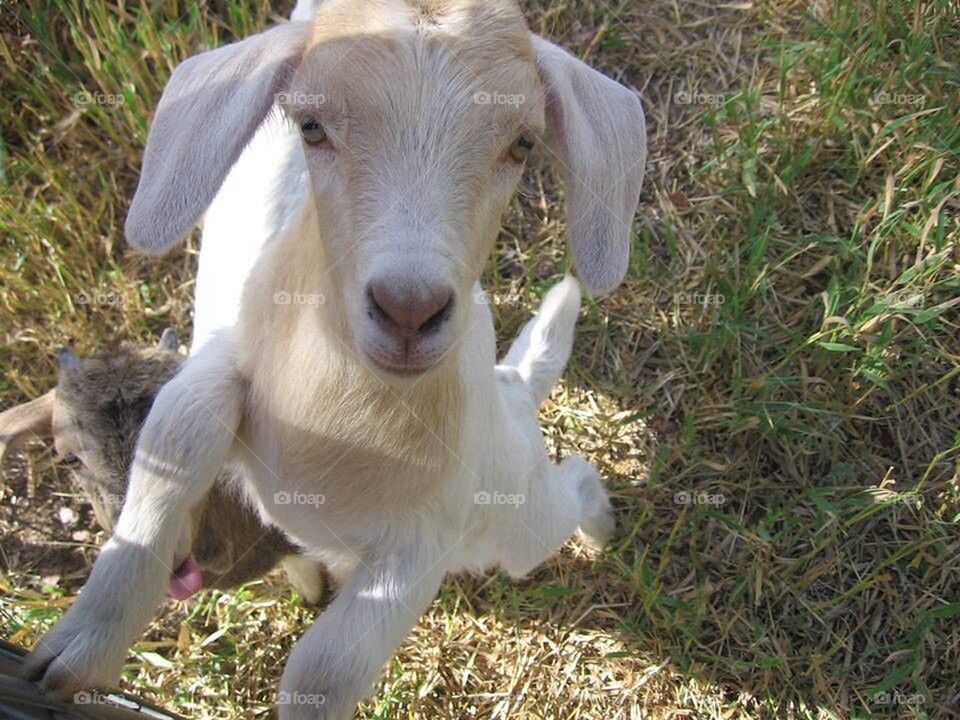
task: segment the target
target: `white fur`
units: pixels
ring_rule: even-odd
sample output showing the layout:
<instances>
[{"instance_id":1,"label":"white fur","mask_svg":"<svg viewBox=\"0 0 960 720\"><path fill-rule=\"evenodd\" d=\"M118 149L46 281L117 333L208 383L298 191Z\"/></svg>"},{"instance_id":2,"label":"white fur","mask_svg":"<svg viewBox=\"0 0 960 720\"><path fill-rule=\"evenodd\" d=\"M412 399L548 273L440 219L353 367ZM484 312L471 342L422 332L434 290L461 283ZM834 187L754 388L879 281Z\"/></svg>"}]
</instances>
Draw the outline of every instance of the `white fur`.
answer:
<instances>
[{"instance_id":1,"label":"white fur","mask_svg":"<svg viewBox=\"0 0 960 720\"><path fill-rule=\"evenodd\" d=\"M400 96L389 120L397 135L445 129L427 148L430 162L369 136L356 146L381 160L362 188L367 193L394 192L400 199L367 207L363 193L348 193L349 173L336 163L356 162L355 173L370 170L366 157L332 157L301 145L289 123L270 113L224 181L206 216L192 354L182 371L159 395L140 438L127 505L80 598L34 651L27 665L46 687L61 692L116 681L125 653L161 601L167 574L182 555L182 519L225 461L242 464L249 494L261 513L329 566L341 583L338 596L297 644L283 674L278 705L281 719L349 718L382 667L433 599L446 573L500 567L519 578L555 552L579 527L593 544L602 544L612 530L609 500L595 469L576 455L557 465L549 461L538 424L537 408L567 364L579 302L579 288L572 276L554 287L501 366L496 364L493 322L477 280L520 169L501 164L487 180L478 139L495 108L460 108L474 88L453 83L436 111L446 117L415 116L419 105ZM530 56L541 60L553 116L566 116L557 150L572 167L580 211L603 215L604 198L584 199L593 186L615 190L613 220L591 229L572 219L582 235L579 255L598 286L609 287L622 277L639 179L628 158L607 156L631 148L642 175L642 150L626 136L643 137L642 112L631 93L538 39ZM456 289L459 302L443 341L444 357L430 372L413 378L390 377L370 366L362 354L372 332L360 310L362 278L392 268L396 274L442 279ZM168 245L198 207L189 182L208 183L222 171L215 166L181 177L182 187L155 187L171 173L145 167L141 185L149 197L180 197L183 207L140 202L134 227L155 247ZM200 56L172 95L181 100L192 82L225 83L223 100L263 102L255 81L275 87L277 72L258 72L259 81L225 79ZM543 128L544 100L532 60L514 71L531 95L526 118L496 115ZM303 31L286 30L286 52L259 37L249 46L274 69L302 50ZM162 142L178 145L174 158L188 157L172 116L164 117L151 157L164 158ZM453 149L477 160L464 171L441 147L451 131L462 133ZM398 12L387 0L370 0L369 11L390 28ZM277 293L313 293L325 300L306 305L276 303ZM476 204L471 227L451 210L470 200ZM201 118L184 117L192 133L208 133ZM313 72L299 68L292 82L312 82ZM499 52L500 35L492 33L488 50ZM216 147L204 149L203 158L216 163ZM299 493L312 501L278 502ZM233 45L226 55L236 58L246 51ZM571 149L582 140L588 157ZM591 131L590 116L604 116ZM472 187L476 198L456 193ZM211 127L230 124L221 116Z\"/></svg>"}]
</instances>

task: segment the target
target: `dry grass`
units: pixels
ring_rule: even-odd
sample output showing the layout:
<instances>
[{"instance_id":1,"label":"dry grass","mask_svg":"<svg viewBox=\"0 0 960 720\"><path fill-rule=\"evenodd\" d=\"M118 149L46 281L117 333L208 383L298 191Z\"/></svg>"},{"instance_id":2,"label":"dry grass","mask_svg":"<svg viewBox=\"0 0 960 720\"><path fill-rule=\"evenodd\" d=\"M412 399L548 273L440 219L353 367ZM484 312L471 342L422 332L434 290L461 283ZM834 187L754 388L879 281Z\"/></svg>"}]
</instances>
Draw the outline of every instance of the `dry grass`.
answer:
<instances>
[{"instance_id":1,"label":"dry grass","mask_svg":"<svg viewBox=\"0 0 960 720\"><path fill-rule=\"evenodd\" d=\"M541 414L555 452L582 451L602 467L618 506L619 532L609 552L593 563L574 545L520 584L501 577L452 578L390 666L361 718L948 717L960 716L960 483L960 337L958 331L960 208L958 10L952 2L691 2L526 0L531 25L643 93L651 148L631 277L620 291L584 310L571 370ZM27 2L0 6L3 184L0 212L3 332L0 391L5 405L39 394L53 382L55 349L73 342L82 353L122 340L153 340L166 325L189 328L195 253L191 248L158 261L135 257L123 247L120 228L136 179L148 116L172 66L184 56L260 28L270 15L263 3ZM196 718L267 717L285 654L314 614L273 577L232 594L207 593L183 606L168 604L129 664L125 686ZM7 633L29 644L56 618L80 584L98 536L88 539L89 513L50 464L38 461L32 498L26 473L11 472L0 519L4 568L0 614ZM552 175L536 169L510 212L488 278L502 339L509 338L564 267L563 220ZM75 528L46 522L64 501L81 514ZM64 545L38 540L30 525L55 534ZM77 106L77 92L102 99Z\"/></svg>"}]
</instances>

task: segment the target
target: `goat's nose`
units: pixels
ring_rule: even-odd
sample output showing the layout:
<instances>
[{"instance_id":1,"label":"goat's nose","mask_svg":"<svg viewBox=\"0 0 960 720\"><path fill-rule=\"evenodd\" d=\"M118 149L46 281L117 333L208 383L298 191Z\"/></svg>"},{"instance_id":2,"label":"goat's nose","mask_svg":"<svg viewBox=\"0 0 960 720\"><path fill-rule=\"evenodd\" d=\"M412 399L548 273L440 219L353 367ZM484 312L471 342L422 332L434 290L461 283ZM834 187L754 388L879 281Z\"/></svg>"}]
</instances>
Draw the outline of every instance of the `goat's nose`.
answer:
<instances>
[{"instance_id":1,"label":"goat's nose","mask_svg":"<svg viewBox=\"0 0 960 720\"><path fill-rule=\"evenodd\" d=\"M393 331L409 336L427 333L438 328L448 319L452 310L454 293L448 286L432 286L421 283L408 285L383 279L371 282L368 289L368 294L372 309L379 321Z\"/></svg>"}]
</instances>

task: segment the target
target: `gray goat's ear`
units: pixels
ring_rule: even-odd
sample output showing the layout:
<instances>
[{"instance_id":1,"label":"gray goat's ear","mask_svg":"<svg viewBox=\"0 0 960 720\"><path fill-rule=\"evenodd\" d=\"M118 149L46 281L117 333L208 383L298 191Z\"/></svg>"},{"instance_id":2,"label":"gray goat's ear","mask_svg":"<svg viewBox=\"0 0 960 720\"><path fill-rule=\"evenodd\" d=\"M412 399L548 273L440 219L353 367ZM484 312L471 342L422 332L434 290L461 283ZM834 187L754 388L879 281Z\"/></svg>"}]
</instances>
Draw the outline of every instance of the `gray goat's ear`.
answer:
<instances>
[{"instance_id":1,"label":"gray goat's ear","mask_svg":"<svg viewBox=\"0 0 960 720\"><path fill-rule=\"evenodd\" d=\"M76 368L80 366L80 361L79 359L71 348L62 348L57 354L58 361L60 370L66 370Z\"/></svg>"},{"instance_id":2,"label":"gray goat's ear","mask_svg":"<svg viewBox=\"0 0 960 720\"><path fill-rule=\"evenodd\" d=\"M176 331L173 327L168 327L163 332L158 342L157 349L163 351L177 353L178 351L178 340Z\"/></svg>"},{"instance_id":3,"label":"gray goat's ear","mask_svg":"<svg viewBox=\"0 0 960 720\"><path fill-rule=\"evenodd\" d=\"M289 22L232 44L191 57L176 67L168 82L157 107L148 134L139 183L126 219L125 230L128 242L135 248L153 253L164 252L189 233L208 208L230 170L274 104L276 95L284 90L290 76L295 69L312 28L311 22Z\"/></svg>"},{"instance_id":4,"label":"gray goat's ear","mask_svg":"<svg viewBox=\"0 0 960 720\"><path fill-rule=\"evenodd\" d=\"M629 265L633 219L638 205L646 158L646 134L644 113L639 99L631 90L596 71L574 56L539 36L533 35L532 39L539 73L546 93L547 149L560 170L565 184L569 245L581 280L594 295L609 292L621 284Z\"/></svg>"}]
</instances>

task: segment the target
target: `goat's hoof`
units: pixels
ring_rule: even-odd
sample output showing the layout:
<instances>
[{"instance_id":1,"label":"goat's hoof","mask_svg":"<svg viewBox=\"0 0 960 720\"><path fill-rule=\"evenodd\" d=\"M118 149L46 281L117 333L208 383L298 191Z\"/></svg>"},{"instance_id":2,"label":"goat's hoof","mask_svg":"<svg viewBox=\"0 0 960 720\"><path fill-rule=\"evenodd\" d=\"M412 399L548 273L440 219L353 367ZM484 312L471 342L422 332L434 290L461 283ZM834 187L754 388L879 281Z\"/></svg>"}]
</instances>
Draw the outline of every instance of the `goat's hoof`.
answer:
<instances>
[{"instance_id":1,"label":"goat's hoof","mask_svg":"<svg viewBox=\"0 0 960 720\"><path fill-rule=\"evenodd\" d=\"M322 578L316 583L309 586L293 586L300 596L303 604L312 606L319 605L325 596L326 588Z\"/></svg>"},{"instance_id":2,"label":"goat's hoof","mask_svg":"<svg viewBox=\"0 0 960 720\"><path fill-rule=\"evenodd\" d=\"M73 700L78 692L86 689L115 685L120 676L127 651L126 647L117 647L114 630L94 620L88 621L69 613L37 643L25 660L21 673L23 678L36 683L44 693L63 700Z\"/></svg>"},{"instance_id":3,"label":"goat's hoof","mask_svg":"<svg viewBox=\"0 0 960 720\"><path fill-rule=\"evenodd\" d=\"M318 606L325 597L327 590L326 574L322 565L314 561L298 556L289 556L282 561L282 566L289 582L298 593L305 604Z\"/></svg>"},{"instance_id":4,"label":"goat's hoof","mask_svg":"<svg viewBox=\"0 0 960 720\"><path fill-rule=\"evenodd\" d=\"M585 545L591 550L600 551L608 544L614 535L616 524L608 493L597 470L581 456L575 455L568 458L565 463L579 478L577 489L582 505L582 513L579 530Z\"/></svg>"},{"instance_id":5,"label":"goat's hoof","mask_svg":"<svg viewBox=\"0 0 960 720\"><path fill-rule=\"evenodd\" d=\"M610 542L614 535L616 524L611 507L607 507L606 509L592 516L583 518L580 529L583 542L592 551L600 552Z\"/></svg>"}]
</instances>

